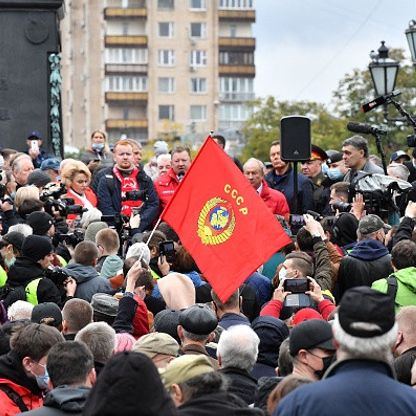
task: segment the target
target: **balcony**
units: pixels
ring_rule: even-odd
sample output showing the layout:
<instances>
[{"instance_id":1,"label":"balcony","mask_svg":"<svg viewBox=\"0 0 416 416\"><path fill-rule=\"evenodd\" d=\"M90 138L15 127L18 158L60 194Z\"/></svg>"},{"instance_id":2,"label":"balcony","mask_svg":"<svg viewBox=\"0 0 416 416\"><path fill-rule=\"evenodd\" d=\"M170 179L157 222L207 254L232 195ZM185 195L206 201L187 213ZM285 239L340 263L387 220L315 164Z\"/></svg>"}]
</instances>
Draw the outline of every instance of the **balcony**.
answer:
<instances>
[{"instance_id":1,"label":"balcony","mask_svg":"<svg viewBox=\"0 0 416 416\"><path fill-rule=\"evenodd\" d=\"M106 129L125 129L130 128L147 129L148 127L148 123L147 119L132 119L128 120L122 119L107 119L105 125L106 123Z\"/></svg>"},{"instance_id":2,"label":"balcony","mask_svg":"<svg viewBox=\"0 0 416 416\"><path fill-rule=\"evenodd\" d=\"M105 64L105 73L108 74L146 74L148 70L148 65L146 64Z\"/></svg>"},{"instance_id":3,"label":"balcony","mask_svg":"<svg viewBox=\"0 0 416 416\"><path fill-rule=\"evenodd\" d=\"M119 36L115 35L113 36L109 35L111 36L105 36L105 46L138 46L147 47L148 38L144 35L131 35Z\"/></svg>"},{"instance_id":4,"label":"balcony","mask_svg":"<svg viewBox=\"0 0 416 416\"><path fill-rule=\"evenodd\" d=\"M219 15L219 20L222 21L241 21L253 23L256 21L256 15L255 10L222 10L220 9L218 13Z\"/></svg>"},{"instance_id":5,"label":"balcony","mask_svg":"<svg viewBox=\"0 0 416 416\"><path fill-rule=\"evenodd\" d=\"M247 65L243 66L231 65L220 65L219 68L219 75L222 76L236 76L255 77L255 65Z\"/></svg>"},{"instance_id":6,"label":"balcony","mask_svg":"<svg viewBox=\"0 0 416 416\"><path fill-rule=\"evenodd\" d=\"M117 103L124 102L147 102L148 98L148 93L146 92L106 92L105 95L105 101L108 102L113 102Z\"/></svg>"},{"instance_id":7,"label":"balcony","mask_svg":"<svg viewBox=\"0 0 416 416\"><path fill-rule=\"evenodd\" d=\"M225 102L233 102L250 101L255 99L255 94L246 92L247 93L241 92L220 92L219 97L220 101Z\"/></svg>"},{"instance_id":8,"label":"balcony","mask_svg":"<svg viewBox=\"0 0 416 416\"><path fill-rule=\"evenodd\" d=\"M219 40L218 44L220 48L228 48L249 49L255 49L256 43L256 39L251 37L220 37Z\"/></svg>"}]
</instances>

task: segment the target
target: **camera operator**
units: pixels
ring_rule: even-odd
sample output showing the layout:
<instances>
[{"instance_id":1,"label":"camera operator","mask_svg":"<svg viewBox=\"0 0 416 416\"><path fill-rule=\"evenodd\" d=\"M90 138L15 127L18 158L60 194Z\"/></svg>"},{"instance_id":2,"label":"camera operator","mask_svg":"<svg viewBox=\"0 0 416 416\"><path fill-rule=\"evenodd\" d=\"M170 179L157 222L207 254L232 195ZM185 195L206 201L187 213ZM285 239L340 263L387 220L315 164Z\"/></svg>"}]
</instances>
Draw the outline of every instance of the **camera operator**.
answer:
<instances>
[{"instance_id":1,"label":"camera operator","mask_svg":"<svg viewBox=\"0 0 416 416\"><path fill-rule=\"evenodd\" d=\"M409 169L410 175L408 179L409 182L411 183L415 181L416 179L416 148L413 148L412 153L412 159L409 161L405 161L403 164Z\"/></svg>"},{"instance_id":2,"label":"camera operator","mask_svg":"<svg viewBox=\"0 0 416 416\"><path fill-rule=\"evenodd\" d=\"M140 167L135 166L133 148L132 144L126 140L119 140L114 146L114 155L115 165L111 171L100 179L98 186L98 207L105 216L119 214L130 217L134 214L134 209L140 208L140 224L136 232L141 232L149 228L156 219L159 212L159 200L151 180Z\"/></svg>"}]
</instances>

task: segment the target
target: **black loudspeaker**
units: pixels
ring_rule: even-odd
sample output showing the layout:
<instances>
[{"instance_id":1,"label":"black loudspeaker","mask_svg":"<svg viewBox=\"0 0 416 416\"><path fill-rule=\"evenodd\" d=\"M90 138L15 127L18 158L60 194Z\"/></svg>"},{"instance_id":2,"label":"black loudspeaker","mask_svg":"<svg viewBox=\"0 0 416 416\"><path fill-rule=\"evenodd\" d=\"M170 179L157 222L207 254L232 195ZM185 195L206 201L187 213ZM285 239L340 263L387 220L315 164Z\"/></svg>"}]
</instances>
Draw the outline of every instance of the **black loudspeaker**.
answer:
<instances>
[{"instance_id":1,"label":"black loudspeaker","mask_svg":"<svg viewBox=\"0 0 416 416\"><path fill-rule=\"evenodd\" d=\"M310 159L311 155L311 136L310 119L303 116L288 116L281 119L281 159L285 161L305 161Z\"/></svg>"}]
</instances>

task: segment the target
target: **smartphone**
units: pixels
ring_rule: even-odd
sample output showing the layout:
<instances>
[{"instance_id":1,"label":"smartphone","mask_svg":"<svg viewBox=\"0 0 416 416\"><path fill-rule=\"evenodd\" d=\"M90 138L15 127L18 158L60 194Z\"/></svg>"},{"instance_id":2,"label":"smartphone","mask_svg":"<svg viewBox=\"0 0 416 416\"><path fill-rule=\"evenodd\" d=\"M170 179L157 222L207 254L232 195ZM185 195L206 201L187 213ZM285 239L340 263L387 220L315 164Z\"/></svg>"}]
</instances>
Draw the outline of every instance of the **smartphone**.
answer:
<instances>
[{"instance_id":1,"label":"smartphone","mask_svg":"<svg viewBox=\"0 0 416 416\"><path fill-rule=\"evenodd\" d=\"M164 255L166 258L166 262L170 263L174 262L175 258L175 253L174 242L169 240L167 241L163 241L159 243L159 249L160 255Z\"/></svg>"},{"instance_id":2,"label":"smartphone","mask_svg":"<svg viewBox=\"0 0 416 416\"><path fill-rule=\"evenodd\" d=\"M31 143L31 149L36 151L40 150L39 149L38 141L36 140L32 140Z\"/></svg>"},{"instance_id":3,"label":"smartphone","mask_svg":"<svg viewBox=\"0 0 416 416\"><path fill-rule=\"evenodd\" d=\"M283 284L284 291L286 292L290 292L293 294L304 293L309 290L309 280L306 278L293 278L291 279L286 279Z\"/></svg>"}]
</instances>

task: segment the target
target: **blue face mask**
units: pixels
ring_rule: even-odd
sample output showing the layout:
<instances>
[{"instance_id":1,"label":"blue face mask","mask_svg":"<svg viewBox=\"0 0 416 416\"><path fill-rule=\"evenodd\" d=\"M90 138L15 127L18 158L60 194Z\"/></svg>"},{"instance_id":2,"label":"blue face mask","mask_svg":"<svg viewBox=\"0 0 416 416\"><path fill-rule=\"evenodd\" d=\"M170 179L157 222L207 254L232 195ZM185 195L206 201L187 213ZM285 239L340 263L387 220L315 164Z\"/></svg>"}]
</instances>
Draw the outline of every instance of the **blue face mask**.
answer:
<instances>
[{"instance_id":1,"label":"blue face mask","mask_svg":"<svg viewBox=\"0 0 416 416\"><path fill-rule=\"evenodd\" d=\"M43 390L47 390L48 389L49 375L46 366L40 364L38 364L44 368L44 374L40 376L36 375L35 374L37 384L39 388Z\"/></svg>"},{"instance_id":2,"label":"blue face mask","mask_svg":"<svg viewBox=\"0 0 416 416\"><path fill-rule=\"evenodd\" d=\"M322 166L322 173L326 176L328 176L329 167L328 166L326 163L323 163Z\"/></svg>"},{"instance_id":3,"label":"blue face mask","mask_svg":"<svg viewBox=\"0 0 416 416\"><path fill-rule=\"evenodd\" d=\"M92 146L91 146L94 151L100 152L104 149L105 145L106 144L100 143L93 143Z\"/></svg>"},{"instance_id":4,"label":"blue face mask","mask_svg":"<svg viewBox=\"0 0 416 416\"><path fill-rule=\"evenodd\" d=\"M10 268L15 262L16 258L14 257L12 258L8 260L9 259L4 259L5 264L9 270Z\"/></svg>"},{"instance_id":5,"label":"blue face mask","mask_svg":"<svg viewBox=\"0 0 416 416\"><path fill-rule=\"evenodd\" d=\"M343 178L344 176L340 170L339 168L329 168L327 172L327 175L329 179L334 180L339 180Z\"/></svg>"}]
</instances>

